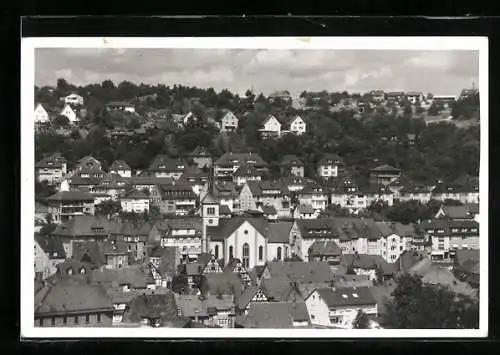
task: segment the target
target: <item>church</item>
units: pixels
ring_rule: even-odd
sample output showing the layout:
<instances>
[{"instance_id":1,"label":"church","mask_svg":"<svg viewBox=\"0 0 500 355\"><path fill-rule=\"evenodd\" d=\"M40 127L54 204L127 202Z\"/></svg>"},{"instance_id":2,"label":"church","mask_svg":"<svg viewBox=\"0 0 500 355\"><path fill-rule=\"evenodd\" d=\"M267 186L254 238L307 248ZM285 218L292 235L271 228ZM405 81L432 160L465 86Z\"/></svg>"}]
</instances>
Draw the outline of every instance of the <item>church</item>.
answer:
<instances>
[{"instance_id":1,"label":"church","mask_svg":"<svg viewBox=\"0 0 500 355\"><path fill-rule=\"evenodd\" d=\"M220 206L209 184L208 192L201 200L202 234L202 251L212 254L215 258L224 260L224 265L228 264L231 259L235 258L241 260L243 266L248 269L264 265L268 261L282 261L291 256L290 241L290 233L293 224L291 221L269 222L264 217L244 216L239 216L228 219L220 217Z\"/></svg>"}]
</instances>

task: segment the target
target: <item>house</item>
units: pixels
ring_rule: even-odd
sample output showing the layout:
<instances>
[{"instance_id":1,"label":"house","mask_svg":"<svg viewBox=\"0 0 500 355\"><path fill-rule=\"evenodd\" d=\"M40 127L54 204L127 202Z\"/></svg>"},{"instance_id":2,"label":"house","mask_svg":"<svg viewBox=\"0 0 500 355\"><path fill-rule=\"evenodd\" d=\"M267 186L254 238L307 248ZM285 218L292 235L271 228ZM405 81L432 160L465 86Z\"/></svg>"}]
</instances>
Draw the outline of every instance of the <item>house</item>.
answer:
<instances>
[{"instance_id":1,"label":"house","mask_svg":"<svg viewBox=\"0 0 500 355\"><path fill-rule=\"evenodd\" d=\"M270 221L276 221L278 218L278 213L274 207L275 206L267 205L261 205L260 207L259 205L258 211L262 212L263 217Z\"/></svg>"},{"instance_id":2,"label":"house","mask_svg":"<svg viewBox=\"0 0 500 355\"><path fill-rule=\"evenodd\" d=\"M372 279L370 280L369 276L365 275L347 274L342 274L338 273L335 275L334 286L337 288L369 287L372 291L374 286Z\"/></svg>"},{"instance_id":3,"label":"house","mask_svg":"<svg viewBox=\"0 0 500 355\"><path fill-rule=\"evenodd\" d=\"M171 185L176 181L172 178L166 177L159 177L144 175L139 176L133 176L125 180L131 187L137 190L144 191L146 188L150 194L150 200L153 201L154 197L157 197L157 201L161 200L161 195L153 196L154 192L158 192L157 186Z\"/></svg>"},{"instance_id":4,"label":"house","mask_svg":"<svg viewBox=\"0 0 500 355\"><path fill-rule=\"evenodd\" d=\"M291 198L291 194L281 180L263 180L259 181L248 181L244 186L240 193L240 207L244 212L245 203L249 198L248 192L249 190L252 201L250 202L251 208L247 208L254 210L261 206L266 205L272 206L276 209L279 217L291 217L291 210L290 206Z\"/></svg>"},{"instance_id":5,"label":"house","mask_svg":"<svg viewBox=\"0 0 500 355\"><path fill-rule=\"evenodd\" d=\"M282 120L284 121L281 128L282 128L282 133L284 134L288 133L292 133L296 135L301 135L305 133L306 131L306 124L304 120L299 116L298 115L296 116L289 117Z\"/></svg>"},{"instance_id":6,"label":"house","mask_svg":"<svg viewBox=\"0 0 500 355\"><path fill-rule=\"evenodd\" d=\"M125 268L113 269L109 268L100 270L96 269L89 272L89 279L90 283L103 285L106 289L115 288L120 288L123 292L138 291L142 291L150 289L156 289L155 281L149 268L142 265L135 265Z\"/></svg>"},{"instance_id":7,"label":"house","mask_svg":"<svg viewBox=\"0 0 500 355\"><path fill-rule=\"evenodd\" d=\"M127 184L128 180L127 178L123 178L119 175L111 173L107 173L101 178L79 179L76 182L76 177L72 177L71 184L74 185L81 186L84 184L92 184L91 187L91 193L96 199L95 203L96 205L102 201L108 199L116 201L127 192L128 187ZM90 186L86 185L86 186L90 188ZM94 183L94 179L95 181L95 186Z\"/></svg>"},{"instance_id":8,"label":"house","mask_svg":"<svg viewBox=\"0 0 500 355\"><path fill-rule=\"evenodd\" d=\"M48 123L49 121L49 115L47 111L45 109L41 103L37 104L34 113L34 122L37 124L41 124Z\"/></svg>"},{"instance_id":9,"label":"house","mask_svg":"<svg viewBox=\"0 0 500 355\"><path fill-rule=\"evenodd\" d=\"M180 255L180 259L184 261L195 261L198 259L198 255L202 252L202 225L201 218L193 217L185 218L166 219L157 221L150 235L150 240L159 240L161 247L177 247Z\"/></svg>"},{"instance_id":10,"label":"house","mask_svg":"<svg viewBox=\"0 0 500 355\"><path fill-rule=\"evenodd\" d=\"M52 285L48 285L44 287L35 295L34 314L34 319L35 327L111 327L114 310L112 302L102 285L96 285L83 282L79 279L71 279L62 280Z\"/></svg>"},{"instance_id":11,"label":"house","mask_svg":"<svg viewBox=\"0 0 500 355\"><path fill-rule=\"evenodd\" d=\"M210 173L199 169L197 166L191 166L186 168L184 172L178 180L178 184L183 186L187 185L191 187L193 192L198 196L200 195L202 191L208 180Z\"/></svg>"},{"instance_id":12,"label":"house","mask_svg":"<svg viewBox=\"0 0 500 355\"><path fill-rule=\"evenodd\" d=\"M432 193L428 187L420 185L413 184L409 184L402 187L398 192L398 197L399 201L407 201L414 200L418 201L423 204L427 204L431 199Z\"/></svg>"},{"instance_id":13,"label":"house","mask_svg":"<svg viewBox=\"0 0 500 355\"><path fill-rule=\"evenodd\" d=\"M235 131L238 127L238 119L234 114L234 113L228 110L227 110L222 118L221 123L221 132L231 132Z\"/></svg>"},{"instance_id":14,"label":"house","mask_svg":"<svg viewBox=\"0 0 500 355\"><path fill-rule=\"evenodd\" d=\"M176 273L177 267L180 263L180 255L178 247L162 247L159 245L154 245L148 253L149 261L149 265L153 276L156 281L156 287L168 287Z\"/></svg>"},{"instance_id":15,"label":"house","mask_svg":"<svg viewBox=\"0 0 500 355\"><path fill-rule=\"evenodd\" d=\"M240 166L244 164L250 165L254 165L257 170L262 172L267 171L268 165L262 158L259 154L254 153L250 152L246 153L237 153L229 152L222 155L214 164L214 176L218 179L230 179L232 180L231 176L235 173Z\"/></svg>"},{"instance_id":16,"label":"house","mask_svg":"<svg viewBox=\"0 0 500 355\"><path fill-rule=\"evenodd\" d=\"M339 234L331 219L327 218L319 218L315 219L297 219L292 227L291 232L290 244L293 255L297 256L304 261L308 261L308 251L314 242L319 241L324 241L333 240L338 237Z\"/></svg>"},{"instance_id":17,"label":"house","mask_svg":"<svg viewBox=\"0 0 500 355\"><path fill-rule=\"evenodd\" d=\"M206 326L212 327L229 328L234 328L234 319L235 313L234 300L234 296L230 295L202 295L198 296L194 295L181 295L175 294L176 304L178 312L177 315L181 317L186 317L197 323L199 322Z\"/></svg>"},{"instance_id":18,"label":"house","mask_svg":"<svg viewBox=\"0 0 500 355\"><path fill-rule=\"evenodd\" d=\"M414 105L423 101L424 101L424 94L421 92L407 92L405 95L406 99L413 105Z\"/></svg>"},{"instance_id":19,"label":"house","mask_svg":"<svg viewBox=\"0 0 500 355\"><path fill-rule=\"evenodd\" d=\"M292 98L289 91L285 90L281 90L283 91L276 91L270 94L268 98L268 99L270 103L285 103L289 104L292 102Z\"/></svg>"},{"instance_id":20,"label":"house","mask_svg":"<svg viewBox=\"0 0 500 355\"><path fill-rule=\"evenodd\" d=\"M193 160L198 167L198 168L211 167L212 163L212 158L210 154L205 147L201 146L197 146L189 156L189 158L193 159Z\"/></svg>"},{"instance_id":21,"label":"house","mask_svg":"<svg viewBox=\"0 0 500 355\"><path fill-rule=\"evenodd\" d=\"M339 156L335 154L326 154L318 161L317 166L317 175L324 179L328 179L332 177L337 177L342 170L343 170L344 164L343 160Z\"/></svg>"},{"instance_id":22,"label":"house","mask_svg":"<svg viewBox=\"0 0 500 355\"><path fill-rule=\"evenodd\" d=\"M227 206L231 212L240 210L239 202L239 198L240 194L238 190L238 186L234 183L229 181L217 181L213 183L211 192L213 196L212 197L218 202L220 206ZM200 200L202 201L206 196L208 192L209 184L207 183L202 189L200 193Z\"/></svg>"},{"instance_id":23,"label":"house","mask_svg":"<svg viewBox=\"0 0 500 355\"><path fill-rule=\"evenodd\" d=\"M470 220L474 219L474 214L470 211L470 207L466 205L460 205L454 206L442 205L439 210L434 217L434 218L438 219L439 218L457 220Z\"/></svg>"},{"instance_id":24,"label":"house","mask_svg":"<svg viewBox=\"0 0 500 355\"><path fill-rule=\"evenodd\" d=\"M115 160L111 165L109 169L109 173L116 174L122 177L129 178L131 177L131 172L132 172L130 167L125 161L121 160Z\"/></svg>"},{"instance_id":25,"label":"house","mask_svg":"<svg viewBox=\"0 0 500 355\"><path fill-rule=\"evenodd\" d=\"M299 204L295 209L293 214L293 218L296 219L313 219L318 217L318 214L311 204Z\"/></svg>"},{"instance_id":26,"label":"house","mask_svg":"<svg viewBox=\"0 0 500 355\"><path fill-rule=\"evenodd\" d=\"M329 195L328 191L320 185L316 183L312 183L307 185L301 190L297 193L298 199L300 204L305 205L311 205L315 212L323 211L328 204L329 200Z\"/></svg>"},{"instance_id":27,"label":"house","mask_svg":"<svg viewBox=\"0 0 500 355\"><path fill-rule=\"evenodd\" d=\"M135 107L133 104L125 102L111 102L107 104L106 105L106 109L109 111L122 111L126 112L135 113Z\"/></svg>"},{"instance_id":28,"label":"house","mask_svg":"<svg viewBox=\"0 0 500 355\"><path fill-rule=\"evenodd\" d=\"M449 260L458 249L479 249L479 224L473 220L452 220L438 219L421 222L417 227L418 233L421 233L425 238L431 242L431 260L438 261L442 261Z\"/></svg>"},{"instance_id":29,"label":"house","mask_svg":"<svg viewBox=\"0 0 500 355\"><path fill-rule=\"evenodd\" d=\"M479 185L475 183L467 177L463 177L463 179L458 179L453 182L444 182L438 183L436 187L432 190L432 198L441 201L445 201L446 199L457 200L464 204L479 204Z\"/></svg>"},{"instance_id":30,"label":"house","mask_svg":"<svg viewBox=\"0 0 500 355\"><path fill-rule=\"evenodd\" d=\"M141 213L149 211L150 205L149 196L142 191L137 190L133 189L126 193L121 199L120 202L122 209L122 211L127 212Z\"/></svg>"},{"instance_id":31,"label":"house","mask_svg":"<svg viewBox=\"0 0 500 355\"><path fill-rule=\"evenodd\" d=\"M370 281L378 281L378 274L379 272L382 278L389 278L396 274L398 270L398 264L390 264L383 259L380 255L356 254L343 254L341 257L341 264L348 268L352 268L355 274L361 276L367 276Z\"/></svg>"},{"instance_id":32,"label":"house","mask_svg":"<svg viewBox=\"0 0 500 355\"><path fill-rule=\"evenodd\" d=\"M157 185L161 198L158 205L162 214L167 214L179 216L185 216L195 212L197 197L191 186L187 184L177 183L169 185Z\"/></svg>"},{"instance_id":33,"label":"house","mask_svg":"<svg viewBox=\"0 0 500 355\"><path fill-rule=\"evenodd\" d=\"M435 95L432 97L432 101L433 105L440 105L438 106L445 108L443 109L447 109L451 108L452 104L457 101L457 96L455 95Z\"/></svg>"},{"instance_id":34,"label":"house","mask_svg":"<svg viewBox=\"0 0 500 355\"><path fill-rule=\"evenodd\" d=\"M84 156L77 162L76 167L76 171L80 171L85 168L86 169L92 169L101 170L102 168L102 163L98 160L91 156Z\"/></svg>"},{"instance_id":35,"label":"house","mask_svg":"<svg viewBox=\"0 0 500 355\"><path fill-rule=\"evenodd\" d=\"M133 222L125 220L110 232L110 240L119 241L125 243L130 257L131 261L141 263L145 262L147 258L147 248L149 236L153 227L153 222Z\"/></svg>"},{"instance_id":36,"label":"house","mask_svg":"<svg viewBox=\"0 0 500 355\"><path fill-rule=\"evenodd\" d=\"M94 242L107 240L111 231L117 226L114 223L101 216L85 215L76 216L56 227L56 228L52 233L50 237L59 238L62 242L67 258L73 258L73 244L77 242L83 242L92 241Z\"/></svg>"},{"instance_id":37,"label":"house","mask_svg":"<svg viewBox=\"0 0 500 355\"><path fill-rule=\"evenodd\" d=\"M65 97L61 98L64 102L65 104L73 106L83 106L84 102L84 101L83 97L77 94L73 93Z\"/></svg>"},{"instance_id":38,"label":"house","mask_svg":"<svg viewBox=\"0 0 500 355\"><path fill-rule=\"evenodd\" d=\"M397 179L402 175L402 171L389 165L382 165L377 167L370 170L370 179L371 183L378 185L386 186Z\"/></svg>"},{"instance_id":39,"label":"house","mask_svg":"<svg viewBox=\"0 0 500 355\"><path fill-rule=\"evenodd\" d=\"M111 241L98 242L98 246L104 258L104 269L120 269L129 267L129 253L126 242L118 241L111 240Z\"/></svg>"},{"instance_id":40,"label":"house","mask_svg":"<svg viewBox=\"0 0 500 355\"><path fill-rule=\"evenodd\" d=\"M35 170L38 181L47 181L49 185L54 185L60 183L63 179L67 173L67 161L60 153L56 153L52 155L47 157L46 157L35 164Z\"/></svg>"},{"instance_id":41,"label":"house","mask_svg":"<svg viewBox=\"0 0 500 355\"><path fill-rule=\"evenodd\" d=\"M356 213L368 207L368 198L366 194L361 191L350 175L346 174L342 174L335 178L331 179L327 182L327 186L331 193L330 200L331 205L348 209L350 213Z\"/></svg>"},{"instance_id":42,"label":"house","mask_svg":"<svg viewBox=\"0 0 500 355\"><path fill-rule=\"evenodd\" d=\"M44 280L57 272L57 265L63 262L66 258L64 248L60 240L44 236L35 236L34 259L34 267L35 273L40 273L43 280Z\"/></svg>"},{"instance_id":43,"label":"house","mask_svg":"<svg viewBox=\"0 0 500 355\"><path fill-rule=\"evenodd\" d=\"M332 240L328 241L316 241L309 247L308 252L308 261L326 262L330 265L339 265L341 260L342 251L335 241Z\"/></svg>"},{"instance_id":44,"label":"house","mask_svg":"<svg viewBox=\"0 0 500 355\"><path fill-rule=\"evenodd\" d=\"M286 176L282 178L282 183L286 186L291 193L294 193L301 190L308 184L312 183L313 181L309 179L303 177L295 176Z\"/></svg>"},{"instance_id":45,"label":"house","mask_svg":"<svg viewBox=\"0 0 500 355\"><path fill-rule=\"evenodd\" d=\"M254 167L256 166L252 165L242 164L236 171L233 175L233 181L237 186L241 186L243 185L248 181L260 181L262 178L263 173L259 171Z\"/></svg>"},{"instance_id":46,"label":"house","mask_svg":"<svg viewBox=\"0 0 500 355\"><path fill-rule=\"evenodd\" d=\"M479 289L480 273L479 250L467 249L463 249L461 250L457 250L455 254L454 261L453 271L456 276L459 280L467 282L469 284L474 288Z\"/></svg>"},{"instance_id":47,"label":"house","mask_svg":"<svg viewBox=\"0 0 500 355\"><path fill-rule=\"evenodd\" d=\"M285 155L282 159L280 165L281 169L281 173L288 176L289 175L293 176L304 177L304 164L297 156L293 155Z\"/></svg>"},{"instance_id":48,"label":"house","mask_svg":"<svg viewBox=\"0 0 500 355\"><path fill-rule=\"evenodd\" d=\"M386 95L386 100L390 102L401 102L405 97L405 93L403 92L388 92Z\"/></svg>"},{"instance_id":49,"label":"house","mask_svg":"<svg viewBox=\"0 0 500 355\"><path fill-rule=\"evenodd\" d=\"M364 188L362 192L366 201L366 206L369 206L376 202L381 201L387 203L388 206L392 206L394 203L394 193L387 187L379 185L371 184L368 187Z\"/></svg>"},{"instance_id":50,"label":"house","mask_svg":"<svg viewBox=\"0 0 500 355\"><path fill-rule=\"evenodd\" d=\"M277 222L268 224L270 230L268 240L268 250L267 252L268 260L279 261L283 261L291 257L291 252L289 247L290 233L293 223L294 222L288 221L281 221Z\"/></svg>"},{"instance_id":51,"label":"house","mask_svg":"<svg viewBox=\"0 0 500 355\"><path fill-rule=\"evenodd\" d=\"M198 257L198 263L203 267L203 271L202 274L213 273L219 273L224 271L223 269L224 265L221 265L221 263L219 259L214 255L212 255L208 253L201 253Z\"/></svg>"},{"instance_id":52,"label":"house","mask_svg":"<svg viewBox=\"0 0 500 355\"><path fill-rule=\"evenodd\" d=\"M247 314L238 318L236 322L239 328L261 328L270 329L283 328L298 329L311 328L311 321L308 314L306 305L302 302L298 303L290 302L261 302L259 303L252 303Z\"/></svg>"},{"instance_id":53,"label":"house","mask_svg":"<svg viewBox=\"0 0 500 355\"><path fill-rule=\"evenodd\" d=\"M67 188L68 188L67 184L62 184L64 185L62 189L53 195L52 195L47 198L48 208L48 212L52 215L54 223L63 223L76 216L93 215L95 211L94 205L95 197L86 192L80 191L68 191Z\"/></svg>"},{"instance_id":54,"label":"house","mask_svg":"<svg viewBox=\"0 0 500 355\"><path fill-rule=\"evenodd\" d=\"M281 135L281 131L282 125L280 121L273 115L270 114L267 118L262 125L264 127L258 130L261 132L262 137L269 138L275 137L279 138Z\"/></svg>"},{"instance_id":55,"label":"house","mask_svg":"<svg viewBox=\"0 0 500 355\"><path fill-rule=\"evenodd\" d=\"M198 117L191 112L187 113L188 114L183 115L181 121L183 126L185 127L189 124L191 123L198 122Z\"/></svg>"},{"instance_id":56,"label":"house","mask_svg":"<svg viewBox=\"0 0 500 355\"><path fill-rule=\"evenodd\" d=\"M374 248L373 249L369 247L369 253L375 255L381 255L388 263L392 263L396 262L404 251L408 251L412 249L413 239L416 234L415 226L411 223L406 225L398 222L382 222L375 222L380 231L380 237L376 246L373 244ZM381 241L382 245L379 245Z\"/></svg>"},{"instance_id":57,"label":"house","mask_svg":"<svg viewBox=\"0 0 500 355\"><path fill-rule=\"evenodd\" d=\"M188 165L186 162L181 159L174 159L164 155L159 155L152 161L148 169L149 173L156 177L167 177L172 178L176 180L180 178L184 172Z\"/></svg>"},{"instance_id":58,"label":"house","mask_svg":"<svg viewBox=\"0 0 500 355\"><path fill-rule=\"evenodd\" d=\"M373 101L377 102L381 102L385 100L385 92L382 90L373 90L371 91L370 91L369 95Z\"/></svg>"},{"instance_id":59,"label":"house","mask_svg":"<svg viewBox=\"0 0 500 355\"><path fill-rule=\"evenodd\" d=\"M347 288L318 288L309 295L305 302L312 324L332 328L352 329L354 321L359 311L362 311L370 317L376 318L378 314L377 304L368 287L352 287Z\"/></svg>"},{"instance_id":60,"label":"house","mask_svg":"<svg viewBox=\"0 0 500 355\"><path fill-rule=\"evenodd\" d=\"M65 116L68 118L70 124L74 124L78 122L79 122L79 118L77 116L75 112L69 104L66 104L60 113L60 115Z\"/></svg>"},{"instance_id":61,"label":"house","mask_svg":"<svg viewBox=\"0 0 500 355\"><path fill-rule=\"evenodd\" d=\"M209 273L205 275L206 279L207 286L207 290L206 295L225 296L232 296L236 299L238 299L242 293L244 284L240 278L240 274L236 272L233 272L229 269L224 272L220 273Z\"/></svg>"}]
</instances>

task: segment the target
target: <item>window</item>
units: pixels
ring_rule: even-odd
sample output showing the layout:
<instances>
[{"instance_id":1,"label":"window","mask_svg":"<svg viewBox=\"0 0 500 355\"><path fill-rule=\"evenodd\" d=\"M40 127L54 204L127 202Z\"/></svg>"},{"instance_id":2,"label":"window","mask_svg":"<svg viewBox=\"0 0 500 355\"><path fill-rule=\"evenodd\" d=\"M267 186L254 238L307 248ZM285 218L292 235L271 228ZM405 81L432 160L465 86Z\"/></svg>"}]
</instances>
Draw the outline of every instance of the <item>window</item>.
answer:
<instances>
[{"instance_id":1,"label":"window","mask_svg":"<svg viewBox=\"0 0 500 355\"><path fill-rule=\"evenodd\" d=\"M215 207L208 207L207 210L207 214L210 215L215 215Z\"/></svg>"},{"instance_id":2,"label":"window","mask_svg":"<svg viewBox=\"0 0 500 355\"><path fill-rule=\"evenodd\" d=\"M315 319L315 315L313 314L311 314L311 319L314 320Z\"/></svg>"},{"instance_id":3,"label":"window","mask_svg":"<svg viewBox=\"0 0 500 355\"><path fill-rule=\"evenodd\" d=\"M249 247L248 243L244 243L242 249L242 258L243 266L248 268L249 266Z\"/></svg>"},{"instance_id":4,"label":"window","mask_svg":"<svg viewBox=\"0 0 500 355\"><path fill-rule=\"evenodd\" d=\"M86 319L85 317L86 324L89 324L90 318L89 314L86 314Z\"/></svg>"},{"instance_id":5,"label":"window","mask_svg":"<svg viewBox=\"0 0 500 355\"><path fill-rule=\"evenodd\" d=\"M53 316L51 319L51 325L54 326L55 326L55 319Z\"/></svg>"},{"instance_id":6,"label":"window","mask_svg":"<svg viewBox=\"0 0 500 355\"><path fill-rule=\"evenodd\" d=\"M244 230L244 234L247 235L248 234L248 230Z\"/></svg>"},{"instance_id":7,"label":"window","mask_svg":"<svg viewBox=\"0 0 500 355\"><path fill-rule=\"evenodd\" d=\"M209 224L213 224L213 219L209 219L208 222Z\"/></svg>"},{"instance_id":8,"label":"window","mask_svg":"<svg viewBox=\"0 0 500 355\"><path fill-rule=\"evenodd\" d=\"M233 246L229 246L229 259L233 259Z\"/></svg>"},{"instance_id":9,"label":"window","mask_svg":"<svg viewBox=\"0 0 500 355\"><path fill-rule=\"evenodd\" d=\"M259 246L258 253L259 257L259 261L262 261L263 259L263 246Z\"/></svg>"},{"instance_id":10,"label":"window","mask_svg":"<svg viewBox=\"0 0 500 355\"><path fill-rule=\"evenodd\" d=\"M219 255L219 247L220 246L216 245L214 251L215 258L218 259Z\"/></svg>"},{"instance_id":11,"label":"window","mask_svg":"<svg viewBox=\"0 0 500 355\"><path fill-rule=\"evenodd\" d=\"M101 314L99 313L97 313L97 322L101 322Z\"/></svg>"},{"instance_id":12,"label":"window","mask_svg":"<svg viewBox=\"0 0 500 355\"><path fill-rule=\"evenodd\" d=\"M79 316L77 315L76 317L75 315L74 324L79 324Z\"/></svg>"},{"instance_id":13,"label":"window","mask_svg":"<svg viewBox=\"0 0 500 355\"><path fill-rule=\"evenodd\" d=\"M477 228L473 228L472 227L471 232L477 232L478 231Z\"/></svg>"},{"instance_id":14,"label":"window","mask_svg":"<svg viewBox=\"0 0 500 355\"><path fill-rule=\"evenodd\" d=\"M282 249L283 248L279 247L277 249L277 259L280 260L281 260L282 256Z\"/></svg>"},{"instance_id":15,"label":"window","mask_svg":"<svg viewBox=\"0 0 500 355\"><path fill-rule=\"evenodd\" d=\"M63 324L66 325L67 323L67 318L65 315L63 318Z\"/></svg>"}]
</instances>

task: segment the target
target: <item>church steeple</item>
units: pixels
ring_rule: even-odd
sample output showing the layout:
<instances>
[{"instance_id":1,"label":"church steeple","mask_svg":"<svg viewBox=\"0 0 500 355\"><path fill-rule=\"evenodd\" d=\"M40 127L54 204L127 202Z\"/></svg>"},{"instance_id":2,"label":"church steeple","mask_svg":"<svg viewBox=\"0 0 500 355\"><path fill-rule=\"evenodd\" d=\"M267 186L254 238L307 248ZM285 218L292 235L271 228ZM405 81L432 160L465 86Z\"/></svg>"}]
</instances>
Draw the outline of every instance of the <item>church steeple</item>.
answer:
<instances>
[{"instance_id":1,"label":"church steeple","mask_svg":"<svg viewBox=\"0 0 500 355\"><path fill-rule=\"evenodd\" d=\"M205 253L210 252L210 241L208 236L207 227L217 227L219 224L219 203L217 199L217 193L215 185L213 179L213 168L211 168L209 173L207 191L201 202L202 230L202 251Z\"/></svg>"}]
</instances>

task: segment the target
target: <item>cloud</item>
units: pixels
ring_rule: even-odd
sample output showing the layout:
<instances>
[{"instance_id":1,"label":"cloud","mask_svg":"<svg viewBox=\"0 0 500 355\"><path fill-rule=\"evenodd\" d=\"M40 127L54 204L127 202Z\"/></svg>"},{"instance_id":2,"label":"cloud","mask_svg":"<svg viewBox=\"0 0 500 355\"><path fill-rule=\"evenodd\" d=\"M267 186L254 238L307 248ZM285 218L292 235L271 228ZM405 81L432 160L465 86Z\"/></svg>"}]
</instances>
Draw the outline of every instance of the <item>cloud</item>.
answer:
<instances>
[{"instance_id":1,"label":"cloud","mask_svg":"<svg viewBox=\"0 0 500 355\"><path fill-rule=\"evenodd\" d=\"M258 92L267 94L275 90L288 89L294 96L305 90L327 90L332 91L345 90L361 92L379 88L387 90L419 90L429 92L457 93L464 87L471 85L471 78L478 78L478 53L470 51L344 50L281 50L265 49L259 50L233 49L119 49L96 48L92 49L37 49L35 57L36 84L41 85L53 85L60 76L77 85L99 82L111 78L117 85L120 81L127 80L137 83L163 83L170 86L177 84L205 87L213 87L218 90L226 88L243 94L251 86Z\"/></svg>"}]
</instances>

